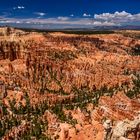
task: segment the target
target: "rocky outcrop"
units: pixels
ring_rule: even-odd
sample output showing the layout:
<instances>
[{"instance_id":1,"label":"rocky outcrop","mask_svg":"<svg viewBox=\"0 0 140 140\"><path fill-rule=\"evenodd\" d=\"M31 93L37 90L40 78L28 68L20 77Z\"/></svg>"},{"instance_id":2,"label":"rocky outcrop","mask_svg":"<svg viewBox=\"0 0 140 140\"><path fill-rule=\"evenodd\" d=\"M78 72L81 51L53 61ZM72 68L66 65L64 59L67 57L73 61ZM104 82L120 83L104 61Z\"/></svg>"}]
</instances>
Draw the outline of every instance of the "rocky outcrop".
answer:
<instances>
[{"instance_id":1,"label":"rocky outcrop","mask_svg":"<svg viewBox=\"0 0 140 140\"><path fill-rule=\"evenodd\" d=\"M116 126L113 128L112 137L109 139L114 140L119 139L117 140L126 139L130 139L139 140L140 138L140 113L138 116L134 118L135 119L131 121L129 120L125 120L117 122Z\"/></svg>"},{"instance_id":2,"label":"rocky outcrop","mask_svg":"<svg viewBox=\"0 0 140 140\"><path fill-rule=\"evenodd\" d=\"M25 59L26 50L25 49L25 44L21 42L17 42L5 41L1 41L0 44L0 60L6 59L10 59L8 60L13 61L17 59Z\"/></svg>"}]
</instances>

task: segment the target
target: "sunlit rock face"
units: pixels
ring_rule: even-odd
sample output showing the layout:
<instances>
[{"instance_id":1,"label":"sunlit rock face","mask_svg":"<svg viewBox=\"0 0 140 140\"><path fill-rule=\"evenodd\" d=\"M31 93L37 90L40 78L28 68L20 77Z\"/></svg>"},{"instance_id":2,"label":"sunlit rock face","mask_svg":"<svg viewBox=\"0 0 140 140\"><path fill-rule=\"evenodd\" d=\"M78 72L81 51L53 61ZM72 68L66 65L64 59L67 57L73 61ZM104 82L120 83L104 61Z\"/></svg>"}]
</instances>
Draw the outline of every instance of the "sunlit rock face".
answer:
<instances>
[{"instance_id":1,"label":"sunlit rock face","mask_svg":"<svg viewBox=\"0 0 140 140\"><path fill-rule=\"evenodd\" d=\"M140 120L139 116L140 110L140 86L139 82L140 68L140 63L139 48L140 42L134 33L128 32L132 36L126 36L123 31L118 32L114 32L114 34L105 34L85 35L67 34L59 32L53 33L47 33L27 32L10 28L1 28L0 31L0 116L2 123L0 139L29 139L25 136L29 136L33 139L39 139L39 137L47 139L70 140L121 140L129 139L140 140ZM10 124L6 131L4 124ZM14 123L8 120L14 120Z\"/></svg>"}]
</instances>

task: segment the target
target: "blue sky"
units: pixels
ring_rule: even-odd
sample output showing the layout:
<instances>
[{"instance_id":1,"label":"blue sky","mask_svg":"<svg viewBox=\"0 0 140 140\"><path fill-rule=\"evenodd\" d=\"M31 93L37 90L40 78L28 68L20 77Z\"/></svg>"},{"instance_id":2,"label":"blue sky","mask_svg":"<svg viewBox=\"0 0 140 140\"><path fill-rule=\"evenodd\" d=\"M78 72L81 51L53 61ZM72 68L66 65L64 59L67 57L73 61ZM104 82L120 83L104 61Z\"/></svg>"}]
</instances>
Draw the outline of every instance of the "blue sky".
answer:
<instances>
[{"instance_id":1,"label":"blue sky","mask_svg":"<svg viewBox=\"0 0 140 140\"><path fill-rule=\"evenodd\" d=\"M0 7L0 25L4 25L9 24L7 25L21 26L39 28L57 28L82 27L105 26L111 26L116 25L114 26L129 25L140 25L140 1L138 0L1 0Z\"/></svg>"}]
</instances>

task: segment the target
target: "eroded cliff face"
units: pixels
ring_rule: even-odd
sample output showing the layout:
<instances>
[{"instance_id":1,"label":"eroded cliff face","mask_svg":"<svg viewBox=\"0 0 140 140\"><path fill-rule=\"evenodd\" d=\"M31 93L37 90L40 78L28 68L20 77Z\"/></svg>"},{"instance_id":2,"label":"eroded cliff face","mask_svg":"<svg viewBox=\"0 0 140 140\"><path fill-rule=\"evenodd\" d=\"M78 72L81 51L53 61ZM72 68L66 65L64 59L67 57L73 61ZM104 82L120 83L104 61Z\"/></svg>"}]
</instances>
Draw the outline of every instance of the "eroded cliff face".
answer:
<instances>
[{"instance_id":1,"label":"eroded cliff face","mask_svg":"<svg viewBox=\"0 0 140 140\"><path fill-rule=\"evenodd\" d=\"M27 32L13 29L12 28L8 34L5 28L0 37L0 96L1 106L0 110L2 121L1 120L0 136L3 140L18 139L43 138L47 139L72 140L116 140L129 139L140 140L140 130L139 126L140 122L139 114L140 110L140 64L139 47L140 43L139 39L125 36L121 33L117 33L106 35L76 35L60 33L43 33ZM11 123L8 118L8 117L14 120L17 119L16 123ZM4 124L8 124L12 124L6 128Z\"/></svg>"},{"instance_id":2,"label":"eroded cliff face","mask_svg":"<svg viewBox=\"0 0 140 140\"><path fill-rule=\"evenodd\" d=\"M24 55L25 57L25 51L24 44L21 42L17 42L11 41L13 42L9 41L1 41L0 44L0 52L1 56L0 58L1 60L6 59L10 59L8 60L13 61L17 59L25 59Z\"/></svg>"}]
</instances>

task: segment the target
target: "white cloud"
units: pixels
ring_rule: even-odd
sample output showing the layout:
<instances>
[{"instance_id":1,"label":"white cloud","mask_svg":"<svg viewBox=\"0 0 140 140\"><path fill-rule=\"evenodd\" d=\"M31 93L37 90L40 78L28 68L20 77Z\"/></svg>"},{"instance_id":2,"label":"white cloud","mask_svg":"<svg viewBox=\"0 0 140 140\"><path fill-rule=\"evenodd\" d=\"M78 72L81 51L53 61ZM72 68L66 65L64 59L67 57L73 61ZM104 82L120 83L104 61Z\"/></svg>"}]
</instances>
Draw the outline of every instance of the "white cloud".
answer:
<instances>
[{"instance_id":1,"label":"white cloud","mask_svg":"<svg viewBox=\"0 0 140 140\"><path fill-rule=\"evenodd\" d=\"M90 17L92 15L84 13L83 16L84 17Z\"/></svg>"},{"instance_id":2,"label":"white cloud","mask_svg":"<svg viewBox=\"0 0 140 140\"><path fill-rule=\"evenodd\" d=\"M27 24L28 24L32 23L29 21L24 22Z\"/></svg>"},{"instance_id":3,"label":"white cloud","mask_svg":"<svg viewBox=\"0 0 140 140\"><path fill-rule=\"evenodd\" d=\"M13 7L14 10L19 9L25 9L25 7L23 6L16 6L18 7Z\"/></svg>"},{"instance_id":4,"label":"white cloud","mask_svg":"<svg viewBox=\"0 0 140 140\"><path fill-rule=\"evenodd\" d=\"M22 23L20 21L16 21L17 25L18 24Z\"/></svg>"},{"instance_id":5,"label":"white cloud","mask_svg":"<svg viewBox=\"0 0 140 140\"><path fill-rule=\"evenodd\" d=\"M35 14L39 16L45 16L46 14L47 13L40 12L36 12L33 14Z\"/></svg>"},{"instance_id":6,"label":"white cloud","mask_svg":"<svg viewBox=\"0 0 140 140\"><path fill-rule=\"evenodd\" d=\"M70 27L68 26L75 27L87 27L104 26L113 26L128 25L133 25L135 24L140 25L140 13L136 14L126 13L128 12L123 11L121 12L109 13L95 14L93 18L85 16L85 17L78 18L69 16L70 17L65 17L61 16L54 18L46 18L43 16L47 14L45 13L39 12L33 13L39 16L38 18L25 18L20 19L18 18L14 18L0 17L0 24L17 24L18 22L18 26L20 24L36 25L41 25L53 27L52 25L55 25L59 27Z\"/></svg>"},{"instance_id":7,"label":"white cloud","mask_svg":"<svg viewBox=\"0 0 140 140\"><path fill-rule=\"evenodd\" d=\"M62 17L60 16L56 19L63 21L69 20L69 17Z\"/></svg>"},{"instance_id":8,"label":"white cloud","mask_svg":"<svg viewBox=\"0 0 140 140\"><path fill-rule=\"evenodd\" d=\"M69 15L72 17L74 17L74 14Z\"/></svg>"},{"instance_id":9,"label":"white cloud","mask_svg":"<svg viewBox=\"0 0 140 140\"><path fill-rule=\"evenodd\" d=\"M109 26L114 25L114 23L104 22L95 21L87 18L76 18L62 17L59 17L55 18L43 18L41 19L37 18L21 19L16 19L12 18L6 19L5 23L6 22L11 23L17 23L18 20L18 23L25 24L29 24L44 25L50 24L53 25L51 24L63 25L61 24L65 25L78 26L102 26L102 25L106 26L104 25Z\"/></svg>"},{"instance_id":10,"label":"white cloud","mask_svg":"<svg viewBox=\"0 0 140 140\"><path fill-rule=\"evenodd\" d=\"M115 26L116 24L112 22L108 22L106 21L104 22L97 21L93 22L93 25L98 26Z\"/></svg>"},{"instance_id":11,"label":"white cloud","mask_svg":"<svg viewBox=\"0 0 140 140\"><path fill-rule=\"evenodd\" d=\"M124 11L120 12L116 11L116 12L112 14L110 13L96 14L94 15L94 19L98 21L103 21L116 23L116 25L126 24L129 23L140 22L140 13L136 14L134 14L128 13Z\"/></svg>"}]
</instances>

